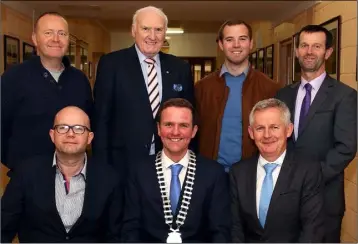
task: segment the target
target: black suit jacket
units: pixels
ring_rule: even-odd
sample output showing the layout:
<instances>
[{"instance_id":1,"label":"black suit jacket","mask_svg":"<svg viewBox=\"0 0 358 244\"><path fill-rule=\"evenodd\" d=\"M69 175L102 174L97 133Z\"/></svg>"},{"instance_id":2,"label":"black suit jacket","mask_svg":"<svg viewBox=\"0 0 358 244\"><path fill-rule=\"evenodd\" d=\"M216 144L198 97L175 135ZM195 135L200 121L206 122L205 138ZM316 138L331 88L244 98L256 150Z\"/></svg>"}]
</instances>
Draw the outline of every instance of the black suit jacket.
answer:
<instances>
[{"instance_id":1,"label":"black suit jacket","mask_svg":"<svg viewBox=\"0 0 358 244\"><path fill-rule=\"evenodd\" d=\"M99 242L118 241L121 227L123 188L116 173L109 165L90 160L87 163L85 196L82 213L77 221L67 234L66 231L56 207L55 190L55 183L56 167L52 167L53 154L48 156L34 158L30 161L23 164L15 171L6 189L1 201L1 242L11 242L17 232L20 242Z\"/></svg>"},{"instance_id":2,"label":"black suit jacket","mask_svg":"<svg viewBox=\"0 0 358 244\"><path fill-rule=\"evenodd\" d=\"M195 180L188 214L183 226L179 228L182 235L183 242L226 242L230 241L230 213L229 196L228 177L217 162L206 159L197 155ZM149 161L144 161L132 168L128 181L126 192L126 200L122 234L122 242L165 242L170 231L168 225L165 224L162 201L155 166L155 156L151 156Z\"/></svg>"},{"instance_id":3,"label":"black suit jacket","mask_svg":"<svg viewBox=\"0 0 358 244\"><path fill-rule=\"evenodd\" d=\"M344 170L355 157L357 149L357 91L327 75L325 78L312 103L307 116L303 122L303 128L300 132L296 141L293 132L289 142L289 147L294 149L299 153L310 157L321 162L322 170L325 183L325 209L327 214L334 215L343 215L345 210L344 193ZM286 103L291 112L291 120L294 121L296 97L300 83L298 82L280 90L275 96Z\"/></svg>"},{"instance_id":4,"label":"black suit jacket","mask_svg":"<svg viewBox=\"0 0 358 244\"><path fill-rule=\"evenodd\" d=\"M262 228L258 218L256 204L256 184L258 156L242 161L234 165L230 173L231 193L231 205L233 221L232 232L232 236L233 242L322 242L324 231L323 196L321 171L319 163L296 158L292 153L287 152L280 171L272 196L264 228Z\"/></svg>"},{"instance_id":5,"label":"black suit jacket","mask_svg":"<svg viewBox=\"0 0 358 244\"><path fill-rule=\"evenodd\" d=\"M95 102L93 119L93 130L96 135L93 144L93 154L112 164L122 173L126 172L126 161L135 157L142 158L149 155L153 132L156 137L155 143L157 151L161 149L161 143L157 133L157 129L149 101L148 94L139 59L134 44L132 47L111 53L101 57L98 65L96 81L94 89L94 98ZM161 67L162 85L162 98L161 103L171 98L184 98L193 103L194 99L193 82L189 64L177 57L160 52L159 55Z\"/></svg>"}]
</instances>

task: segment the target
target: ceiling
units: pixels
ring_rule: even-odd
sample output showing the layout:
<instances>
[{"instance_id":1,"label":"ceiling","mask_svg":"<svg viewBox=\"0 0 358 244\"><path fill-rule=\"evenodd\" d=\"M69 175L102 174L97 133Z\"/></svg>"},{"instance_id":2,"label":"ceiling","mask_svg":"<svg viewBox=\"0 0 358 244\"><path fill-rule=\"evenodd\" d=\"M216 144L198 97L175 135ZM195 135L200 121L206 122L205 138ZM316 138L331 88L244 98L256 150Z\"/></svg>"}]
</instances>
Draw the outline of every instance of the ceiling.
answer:
<instances>
[{"instance_id":1,"label":"ceiling","mask_svg":"<svg viewBox=\"0 0 358 244\"><path fill-rule=\"evenodd\" d=\"M170 27L183 27L186 32L216 32L221 23L227 19L232 18L239 18L244 20L249 23L257 21L268 21L272 22L274 26L288 19L293 17L304 10L314 5L316 1L46 1L4 1L7 5L17 4L17 9L21 9L36 16L45 11L57 11L68 17L79 17L90 18L99 21L104 27L110 31L115 31L128 30L131 23L132 16L137 9L150 5L162 8L168 17Z\"/></svg>"}]
</instances>

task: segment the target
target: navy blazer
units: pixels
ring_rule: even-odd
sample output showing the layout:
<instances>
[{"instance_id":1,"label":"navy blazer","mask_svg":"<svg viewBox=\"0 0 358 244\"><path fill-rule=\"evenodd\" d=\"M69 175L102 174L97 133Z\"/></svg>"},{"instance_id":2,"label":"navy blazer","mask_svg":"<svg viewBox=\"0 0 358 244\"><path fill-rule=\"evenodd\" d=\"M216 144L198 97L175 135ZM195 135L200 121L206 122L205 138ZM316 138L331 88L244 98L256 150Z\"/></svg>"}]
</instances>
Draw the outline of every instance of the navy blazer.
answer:
<instances>
[{"instance_id":1,"label":"navy blazer","mask_svg":"<svg viewBox=\"0 0 358 244\"><path fill-rule=\"evenodd\" d=\"M357 91L343 83L332 78L327 74L312 103L306 117L303 121L303 128L298 135L297 141L292 133L287 145L298 153L304 155L320 162L322 168L325 185L325 210L328 215L343 216L345 209L344 184L344 170L356 155L357 149ZM291 112L291 121L294 121L296 99L300 81L281 89L275 97L286 103Z\"/></svg>"},{"instance_id":2,"label":"navy blazer","mask_svg":"<svg viewBox=\"0 0 358 244\"><path fill-rule=\"evenodd\" d=\"M324 233L323 184L321 169L319 163L314 161L298 158L291 152L287 150L271 199L264 228L260 224L257 213L256 196L256 190L258 155L246 160L242 160L234 165L230 173L231 193L231 205L233 222L232 229L232 238L234 243L263 242L275 243L280 242L322 242Z\"/></svg>"},{"instance_id":3,"label":"navy blazer","mask_svg":"<svg viewBox=\"0 0 358 244\"><path fill-rule=\"evenodd\" d=\"M23 164L15 171L9 183L1 200L1 242L11 242L17 232L20 242L30 242L34 243L43 242L108 242L114 241L118 243L122 218L123 190L120 179L111 166L89 159L87 163L86 180L86 184L82 214L67 234L66 231L56 207L55 192L55 185L56 167L52 165L53 155L34 158Z\"/></svg>"},{"instance_id":4,"label":"navy blazer","mask_svg":"<svg viewBox=\"0 0 358 244\"><path fill-rule=\"evenodd\" d=\"M230 213L229 194L228 177L220 165L216 162L197 155L195 180L188 214L183 226L180 227L181 236L184 242L230 242ZM122 238L122 242L165 242L169 232L169 226L165 223L162 200L155 167L155 156L151 156L150 158L139 163L132 167L131 173L128 179L125 198L125 211L123 223ZM185 181L182 188L184 188Z\"/></svg>"},{"instance_id":5,"label":"navy blazer","mask_svg":"<svg viewBox=\"0 0 358 244\"><path fill-rule=\"evenodd\" d=\"M106 55L102 56L98 64L96 81L94 88L94 112L91 120L93 123L93 130L96 135L93 142L93 152L95 156L114 165L117 170L125 175L126 173L128 161L137 158L148 157L150 149L153 133L155 136L156 152L161 149L161 142L157 134L157 128L156 123L153 117L145 82L137 53L134 44L132 47L113 52ZM162 98L161 103L171 98L184 98L192 102L194 101L193 81L190 67L188 63L174 56L160 52L159 55L161 67L162 85Z\"/></svg>"}]
</instances>

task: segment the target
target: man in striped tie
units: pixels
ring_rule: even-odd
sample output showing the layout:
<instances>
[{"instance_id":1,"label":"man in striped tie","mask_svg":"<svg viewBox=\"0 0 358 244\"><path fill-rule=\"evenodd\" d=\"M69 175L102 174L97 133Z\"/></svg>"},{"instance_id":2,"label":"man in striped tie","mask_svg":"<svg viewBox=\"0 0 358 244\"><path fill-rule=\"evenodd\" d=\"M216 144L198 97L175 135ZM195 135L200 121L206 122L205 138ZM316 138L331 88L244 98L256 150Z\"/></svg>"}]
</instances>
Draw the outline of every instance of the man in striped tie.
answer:
<instances>
[{"instance_id":1,"label":"man in striped tie","mask_svg":"<svg viewBox=\"0 0 358 244\"><path fill-rule=\"evenodd\" d=\"M138 9L134 14L131 33L136 43L132 47L113 52L102 57L99 62L94 90L95 107L92 119L96 136L93 143L93 152L95 156L111 163L125 178L128 166L137 159L142 159L154 154L163 148L157 133L155 118L160 104L171 98L184 98L192 103L194 99L194 85L190 65L180 58L161 52L167 28L168 19L161 9L151 6Z\"/></svg>"},{"instance_id":2,"label":"man in striped tie","mask_svg":"<svg viewBox=\"0 0 358 244\"><path fill-rule=\"evenodd\" d=\"M287 149L287 138L291 136L293 129L293 125L290 121L290 112L288 108L282 101L273 98L258 102L253 108L249 117L249 134L259 149L259 155L235 164L230 172L231 194L231 207L233 219L232 232L233 242L322 242L324 233L323 190L322 176L319 162L305 159Z\"/></svg>"}]
</instances>

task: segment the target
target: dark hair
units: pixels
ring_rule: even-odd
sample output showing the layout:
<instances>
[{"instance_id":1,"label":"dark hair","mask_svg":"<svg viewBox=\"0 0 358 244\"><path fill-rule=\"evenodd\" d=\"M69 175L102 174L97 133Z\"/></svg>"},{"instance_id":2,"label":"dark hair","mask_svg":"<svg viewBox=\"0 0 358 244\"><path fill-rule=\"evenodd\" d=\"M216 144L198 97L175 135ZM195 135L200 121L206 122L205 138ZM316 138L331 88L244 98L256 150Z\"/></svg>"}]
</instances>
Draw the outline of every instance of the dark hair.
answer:
<instances>
[{"instance_id":1,"label":"dark hair","mask_svg":"<svg viewBox=\"0 0 358 244\"><path fill-rule=\"evenodd\" d=\"M61 17L64 19L66 18L61 14L57 12L53 11L47 11L49 12L45 12L40 15L36 20L34 26L34 30L35 32L38 26L38 23L41 18L47 15L51 15Z\"/></svg>"},{"instance_id":2,"label":"dark hair","mask_svg":"<svg viewBox=\"0 0 358 244\"><path fill-rule=\"evenodd\" d=\"M161 115L164 109L171 107L183 108L187 108L191 111L192 117L193 126L196 125L197 125L197 120L195 110L193 106L188 100L181 98L171 98L163 103L160 107L156 117L157 122L160 123L161 119Z\"/></svg>"},{"instance_id":3,"label":"dark hair","mask_svg":"<svg viewBox=\"0 0 358 244\"><path fill-rule=\"evenodd\" d=\"M300 30L296 38L296 48L298 48L300 40L300 36L302 32L311 33L323 32L325 34L326 38L325 45L326 49L331 48L333 45L333 35L325 28L319 25L307 25Z\"/></svg>"},{"instance_id":4,"label":"dark hair","mask_svg":"<svg viewBox=\"0 0 358 244\"><path fill-rule=\"evenodd\" d=\"M249 39L251 40L252 38L252 30L251 26L244 21L242 20L238 20L234 19L236 20L228 20L223 23L219 29L217 39L216 41L218 42L219 40L222 41L223 39L223 32L225 27L227 26L244 25L248 30Z\"/></svg>"}]
</instances>

